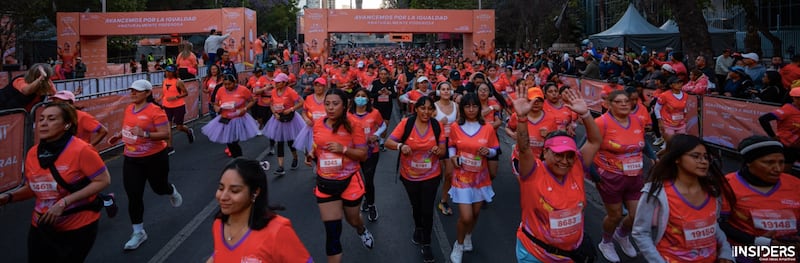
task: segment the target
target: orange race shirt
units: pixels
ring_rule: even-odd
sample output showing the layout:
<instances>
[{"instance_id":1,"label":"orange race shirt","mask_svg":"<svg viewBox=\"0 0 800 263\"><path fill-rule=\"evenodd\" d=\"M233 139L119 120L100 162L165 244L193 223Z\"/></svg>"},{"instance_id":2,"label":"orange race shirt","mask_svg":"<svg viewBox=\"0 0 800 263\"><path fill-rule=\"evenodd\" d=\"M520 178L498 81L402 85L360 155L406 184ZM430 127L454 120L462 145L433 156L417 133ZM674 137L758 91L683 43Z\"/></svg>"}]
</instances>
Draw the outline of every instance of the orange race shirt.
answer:
<instances>
[{"instance_id":1,"label":"orange race shirt","mask_svg":"<svg viewBox=\"0 0 800 263\"><path fill-rule=\"evenodd\" d=\"M452 187L461 188L479 188L492 185L489 175L487 157L478 155L478 150L482 147L486 147L495 149L499 149L499 142L494 129L489 123L485 123L475 134L469 135L460 127L456 121L451 126L449 146L456 148L456 154L459 158L461 165L454 170L452 181Z\"/></svg>"},{"instance_id":2,"label":"orange race shirt","mask_svg":"<svg viewBox=\"0 0 800 263\"><path fill-rule=\"evenodd\" d=\"M645 127L653 125L652 124L652 120L646 106L645 106L640 102L636 107L636 108L631 110L630 116L634 116L639 119L639 121L643 123Z\"/></svg>"},{"instance_id":3,"label":"orange race shirt","mask_svg":"<svg viewBox=\"0 0 800 263\"><path fill-rule=\"evenodd\" d=\"M800 109L789 103L790 104L785 104L771 113L778 119L777 126L777 135L782 144L791 147L800 147Z\"/></svg>"},{"instance_id":4,"label":"orange race shirt","mask_svg":"<svg viewBox=\"0 0 800 263\"><path fill-rule=\"evenodd\" d=\"M317 159L317 172L322 178L337 180L343 180L351 176L360 170L360 164L358 160L353 160L341 153L336 153L325 150L325 145L330 142L335 142L350 148L367 148L366 139L362 125L355 119L348 117L349 121L352 126L352 134L347 132L343 125L334 133L332 128L325 123L326 118L319 119L314 123L313 132L313 140L314 142L312 146L314 155Z\"/></svg>"},{"instance_id":5,"label":"orange race shirt","mask_svg":"<svg viewBox=\"0 0 800 263\"><path fill-rule=\"evenodd\" d=\"M270 107L272 102L272 98L271 91L273 89L269 89L265 90L262 94L257 95L256 99L258 107L259 106L266 107ZM274 79L274 74L272 78L271 76L264 75L265 81L262 86L262 87L266 86L270 86L274 87L275 84Z\"/></svg>"},{"instance_id":6,"label":"orange race shirt","mask_svg":"<svg viewBox=\"0 0 800 263\"><path fill-rule=\"evenodd\" d=\"M56 160L54 164L64 181L70 184L74 184L85 178L91 180L107 170L103 160L92 146L76 137L72 137L63 151ZM38 226L39 218L56 202L71 194L68 190L61 187L53 177L49 168L42 168L38 160L38 143L28 151L25 163L25 180L28 185L35 195L36 199L31 222L32 226ZM53 225L57 231L74 230L97 221L100 217L100 212L85 210L68 215L59 217ZM71 202L66 210L93 202L96 197L92 196L86 199Z\"/></svg>"},{"instance_id":7,"label":"orange race shirt","mask_svg":"<svg viewBox=\"0 0 800 263\"><path fill-rule=\"evenodd\" d=\"M643 157L642 150L645 146L644 137L644 127L641 121L632 116L628 116L628 124L624 126L608 113L594 119L602 136L602 141L600 149L594 159L594 164L597 165L598 169L617 174L621 174L629 176L638 176L643 174Z\"/></svg>"},{"instance_id":8,"label":"orange race shirt","mask_svg":"<svg viewBox=\"0 0 800 263\"><path fill-rule=\"evenodd\" d=\"M775 231L775 238L796 236L798 232L797 221L800 217L800 179L788 174L781 174L779 181L770 191L764 193L751 187L739 173L735 172L725 175L737 199L735 210L731 208L728 202L723 202L722 213L730 215L728 221L734 228L753 236L761 236L770 231ZM748 244L738 244L729 239L732 245L750 245Z\"/></svg>"},{"instance_id":9,"label":"orange race shirt","mask_svg":"<svg viewBox=\"0 0 800 263\"><path fill-rule=\"evenodd\" d=\"M172 101L168 101L167 98L173 97L177 97L180 93L177 86L178 80L177 78L170 79L165 77L162 84L162 105L167 108L176 108L185 105L185 101L183 97Z\"/></svg>"},{"instance_id":10,"label":"orange race shirt","mask_svg":"<svg viewBox=\"0 0 800 263\"><path fill-rule=\"evenodd\" d=\"M678 127L686 124L686 104L688 100L689 95L685 93L681 92L683 98L679 99L675 96L679 95L671 92L663 92L657 96L658 103L662 105L660 113L663 121L666 126L673 127Z\"/></svg>"},{"instance_id":11,"label":"orange race shirt","mask_svg":"<svg viewBox=\"0 0 800 263\"><path fill-rule=\"evenodd\" d=\"M317 120L321 119L327 115L324 104L324 98L318 101L315 95L311 93L311 95L306 96L303 106L304 112L308 118L309 118L313 121L317 121Z\"/></svg>"},{"instance_id":12,"label":"orange race shirt","mask_svg":"<svg viewBox=\"0 0 800 263\"><path fill-rule=\"evenodd\" d=\"M377 74L372 72L371 76L368 72L363 72L365 73L361 73L358 79L361 86L366 89L371 90L370 86L375 79L377 78Z\"/></svg>"},{"instance_id":13,"label":"orange race shirt","mask_svg":"<svg viewBox=\"0 0 800 263\"><path fill-rule=\"evenodd\" d=\"M247 103L252 99L252 95L251 91L242 85L238 85L236 89L232 91L222 88L217 92L216 101L217 105L220 106L221 110L220 114L226 118L234 118L243 116L246 112Z\"/></svg>"},{"instance_id":14,"label":"orange race shirt","mask_svg":"<svg viewBox=\"0 0 800 263\"><path fill-rule=\"evenodd\" d=\"M573 250L577 248L583 239L585 198L583 177L587 171L581 163L581 157L576 157L575 163L567 175L560 180L551 173L541 159L535 158L536 164L530 174L518 177L520 189L521 222L516 235L527 251L544 262L573 262L568 258L548 253L530 240L523 231L526 231L538 239L563 250Z\"/></svg>"},{"instance_id":15,"label":"orange race shirt","mask_svg":"<svg viewBox=\"0 0 800 263\"><path fill-rule=\"evenodd\" d=\"M263 88L269 81L266 76L263 75L259 77L255 76L250 76L246 84L248 88L252 91L257 88Z\"/></svg>"},{"instance_id":16,"label":"orange race shirt","mask_svg":"<svg viewBox=\"0 0 800 263\"><path fill-rule=\"evenodd\" d=\"M558 125L552 115L546 112L543 112L543 116L538 120L534 122L529 117L527 123L529 139L529 144L535 158L537 159L542 153L546 135L558 129ZM519 123L517 114L513 112L506 126L515 132ZM511 160L518 159L519 152L516 145L512 151Z\"/></svg>"},{"instance_id":17,"label":"orange race shirt","mask_svg":"<svg viewBox=\"0 0 800 263\"><path fill-rule=\"evenodd\" d=\"M488 123L491 123L495 121L496 115L499 111L494 109L489 112L483 116L484 120ZM486 107L493 106L493 108L500 108L500 105L495 98L491 97L490 97L487 102L488 106L484 107L482 107L482 109L486 109Z\"/></svg>"},{"instance_id":18,"label":"orange race shirt","mask_svg":"<svg viewBox=\"0 0 800 263\"><path fill-rule=\"evenodd\" d=\"M361 124L365 135L367 139L371 137L378 129L383 123L383 119L378 110L373 109L372 111L363 115L348 113L349 117L352 119L358 120ZM368 143L368 153L374 154L379 152L379 143L380 142L376 141L372 143Z\"/></svg>"},{"instance_id":19,"label":"orange race shirt","mask_svg":"<svg viewBox=\"0 0 800 263\"><path fill-rule=\"evenodd\" d=\"M202 88L209 92L204 96L205 100L203 101L210 102L211 100L211 96L216 88L217 84L222 84L222 83L221 79L218 83L217 78L209 77L204 81ZM219 88L224 89L224 86Z\"/></svg>"},{"instance_id":20,"label":"orange race shirt","mask_svg":"<svg viewBox=\"0 0 800 263\"><path fill-rule=\"evenodd\" d=\"M717 202L715 197L708 195L705 201L699 207L688 203L671 182L664 182L662 190L666 192L669 208L669 215L665 232L661 240L656 244L656 248L665 261L671 263L697 262L712 263L717 261L717 245L716 234L717 228L716 219Z\"/></svg>"},{"instance_id":21,"label":"orange race shirt","mask_svg":"<svg viewBox=\"0 0 800 263\"><path fill-rule=\"evenodd\" d=\"M88 143L90 143L92 135L97 132L102 128L102 124L98 121L91 115L85 112L80 110L76 110L78 127L76 137Z\"/></svg>"},{"instance_id":22,"label":"orange race shirt","mask_svg":"<svg viewBox=\"0 0 800 263\"><path fill-rule=\"evenodd\" d=\"M214 262L244 262L248 263L253 262L288 262L309 263L313 261L309 253L296 234L289 220L281 216L276 215L263 229L259 230L248 229L239 242L233 245L229 245L224 238L224 225L221 219L215 219L212 230L214 243L214 252L213 256Z\"/></svg>"},{"instance_id":23,"label":"orange race shirt","mask_svg":"<svg viewBox=\"0 0 800 263\"><path fill-rule=\"evenodd\" d=\"M563 104L559 106L555 106L545 99L543 106L543 110L550 115L551 115L558 127L558 130L562 130L565 131L569 125L571 125L574 121L578 120L578 115Z\"/></svg>"},{"instance_id":24,"label":"orange race shirt","mask_svg":"<svg viewBox=\"0 0 800 263\"><path fill-rule=\"evenodd\" d=\"M131 132L134 127L138 127L142 130L152 133L157 131L157 127L163 126L169 124L165 113L161 108L151 103L147 103L143 108L138 111L134 111L134 105L129 105L126 109L121 132L122 140L125 145L124 150L124 155L130 157L141 157L153 155L165 149L167 144L164 140L152 140L148 138L139 137Z\"/></svg>"},{"instance_id":25,"label":"orange race shirt","mask_svg":"<svg viewBox=\"0 0 800 263\"><path fill-rule=\"evenodd\" d=\"M439 156L432 154L429 152L433 147L444 143L444 128L440 126L441 133L437 139L432 128L429 121L428 129L422 134L415 126L412 130L404 144L411 147L412 153L409 155L400 154L400 173L403 178L410 181L425 181L436 177L440 175L441 171ZM408 118L405 118L395 127L389 138L399 143L402 138L406 123L408 122Z\"/></svg>"},{"instance_id":26,"label":"orange race shirt","mask_svg":"<svg viewBox=\"0 0 800 263\"><path fill-rule=\"evenodd\" d=\"M281 112L286 109L293 108L300 99L300 97L297 93L293 88L286 86L288 87L284 87L283 91L278 94L278 88L273 88L271 92L272 99L272 103L271 108L272 106L273 111Z\"/></svg>"}]
</instances>

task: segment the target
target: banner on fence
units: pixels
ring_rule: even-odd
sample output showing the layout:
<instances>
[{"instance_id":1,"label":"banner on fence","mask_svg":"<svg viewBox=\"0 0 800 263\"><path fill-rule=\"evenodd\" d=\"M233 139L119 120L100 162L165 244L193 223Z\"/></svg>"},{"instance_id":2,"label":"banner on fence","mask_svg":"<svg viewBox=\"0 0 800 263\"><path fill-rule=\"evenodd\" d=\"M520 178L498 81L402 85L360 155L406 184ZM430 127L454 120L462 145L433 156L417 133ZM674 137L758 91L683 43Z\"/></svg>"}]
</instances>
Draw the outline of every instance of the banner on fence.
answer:
<instances>
[{"instance_id":1,"label":"banner on fence","mask_svg":"<svg viewBox=\"0 0 800 263\"><path fill-rule=\"evenodd\" d=\"M606 82L594 80L582 79L580 81L582 95L586 102L590 110L597 112L602 112L602 104L603 102L601 96L602 91L602 87L607 84Z\"/></svg>"},{"instance_id":2,"label":"banner on fence","mask_svg":"<svg viewBox=\"0 0 800 263\"><path fill-rule=\"evenodd\" d=\"M758 118L764 114L773 111L777 107L762 104L707 96L703 98L703 106L702 111L703 121L702 125L703 129L703 140L715 144L733 149L735 150L741 140L752 135L766 135L759 123Z\"/></svg>"},{"instance_id":3,"label":"banner on fence","mask_svg":"<svg viewBox=\"0 0 800 263\"><path fill-rule=\"evenodd\" d=\"M18 112L5 115L0 114L0 144L4 145L0 149L0 192L4 192L12 189L20 185L23 181L23 176L22 172L26 153L24 148L25 126L26 113L23 110Z\"/></svg>"}]
</instances>

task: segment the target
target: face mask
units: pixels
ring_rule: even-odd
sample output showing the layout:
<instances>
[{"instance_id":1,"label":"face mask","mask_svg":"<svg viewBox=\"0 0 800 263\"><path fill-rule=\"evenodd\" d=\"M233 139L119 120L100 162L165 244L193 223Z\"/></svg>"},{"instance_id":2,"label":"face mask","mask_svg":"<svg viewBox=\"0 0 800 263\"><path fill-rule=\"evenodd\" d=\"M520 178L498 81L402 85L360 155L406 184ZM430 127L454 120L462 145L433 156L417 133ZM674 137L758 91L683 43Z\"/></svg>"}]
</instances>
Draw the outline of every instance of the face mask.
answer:
<instances>
[{"instance_id":1,"label":"face mask","mask_svg":"<svg viewBox=\"0 0 800 263\"><path fill-rule=\"evenodd\" d=\"M365 106L367 103L367 98L365 97L355 97L354 99L356 106Z\"/></svg>"}]
</instances>

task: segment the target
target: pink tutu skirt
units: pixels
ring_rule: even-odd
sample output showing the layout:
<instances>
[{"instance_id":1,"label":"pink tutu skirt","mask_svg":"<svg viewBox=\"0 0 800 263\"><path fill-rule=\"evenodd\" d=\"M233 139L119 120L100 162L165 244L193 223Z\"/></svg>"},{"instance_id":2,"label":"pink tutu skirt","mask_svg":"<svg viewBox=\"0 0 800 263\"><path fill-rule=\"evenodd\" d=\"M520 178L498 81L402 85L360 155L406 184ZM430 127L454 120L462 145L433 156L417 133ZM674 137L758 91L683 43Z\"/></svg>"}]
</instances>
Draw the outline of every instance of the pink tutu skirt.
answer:
<instances>
[{"instance_id":1,"label":"pink tutu skirt","mask_svg":"<svg viewBox=\"0 0 800 263\"><path fill-rule=\"evenodd\" d=\"M206 135L212 142L225 144L240 141L245 141L257 136L258 128L258 124L255 119L252 118L250 114L246 114L240 117L231 119L229 123L225 124L219 122L221 115L214 118L209 123L202 127L202 133Z\"/></svg>"},{"instance_id":2,"label":"pink tutu skirt","mask_svg":"<svg viewBox=\"0 0 800 263\"><path fill-rule=\"evenodd\" d=\"M293 145L296 150L303 151L307 153L311 152L313 148L313 127L306 125L304 126L297 135L298 136L294 139L294 143Z\"/></svg>"},{"instance_id":3,"label":"pink tutu skirt","mask_svg":"<svg viewBox=\"0 0 800 263\"><path fill-rule=\"evenodd\" d=\"M265 136L273 140L278 141L284 141L294 140L300 132L306 125L302 118L299 114L295 112L294 117L291 121L287 122L280 122L277 118L273 116L267 123L263 129L262 132Z\"/></svg>"}]
</instances>

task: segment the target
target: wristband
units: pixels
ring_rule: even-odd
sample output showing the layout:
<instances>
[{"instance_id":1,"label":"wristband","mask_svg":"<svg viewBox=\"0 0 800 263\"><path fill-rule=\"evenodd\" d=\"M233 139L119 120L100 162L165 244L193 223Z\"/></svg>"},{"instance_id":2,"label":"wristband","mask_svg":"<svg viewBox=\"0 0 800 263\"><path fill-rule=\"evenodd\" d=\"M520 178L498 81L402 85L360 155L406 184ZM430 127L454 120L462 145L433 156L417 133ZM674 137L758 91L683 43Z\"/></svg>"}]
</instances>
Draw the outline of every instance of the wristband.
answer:
<instances>
[{"instance_id":1,"label":"wristband","mask_svg":"<svg viewBox=\"0 0 800 263\"><path fill-rule=\"evenodd\" d=\"M581 119L582 118L592 117L591 112L587 111L585 114L581 115Z\"/></svg>"},{"instance_id":2,"label":"wristband","mask_svg":"<svg viewBox=\"0 0 800 263\"><path fill-rule=\"evenodd\" d=\"M403 143L398 143L397 150L400 151L403 145Z\"/></svg>"},{"instance_id":3,"label":"wristband","mask_svg":"<svg viewBox=\"0 0 800 263\"><path fill-rule=\"evenodd\" d=\"M59 200L56 204L57 204L63 207L67 207L67 203L65 199L66 198L63 198Z\"/></svg>"}]
</instances>

